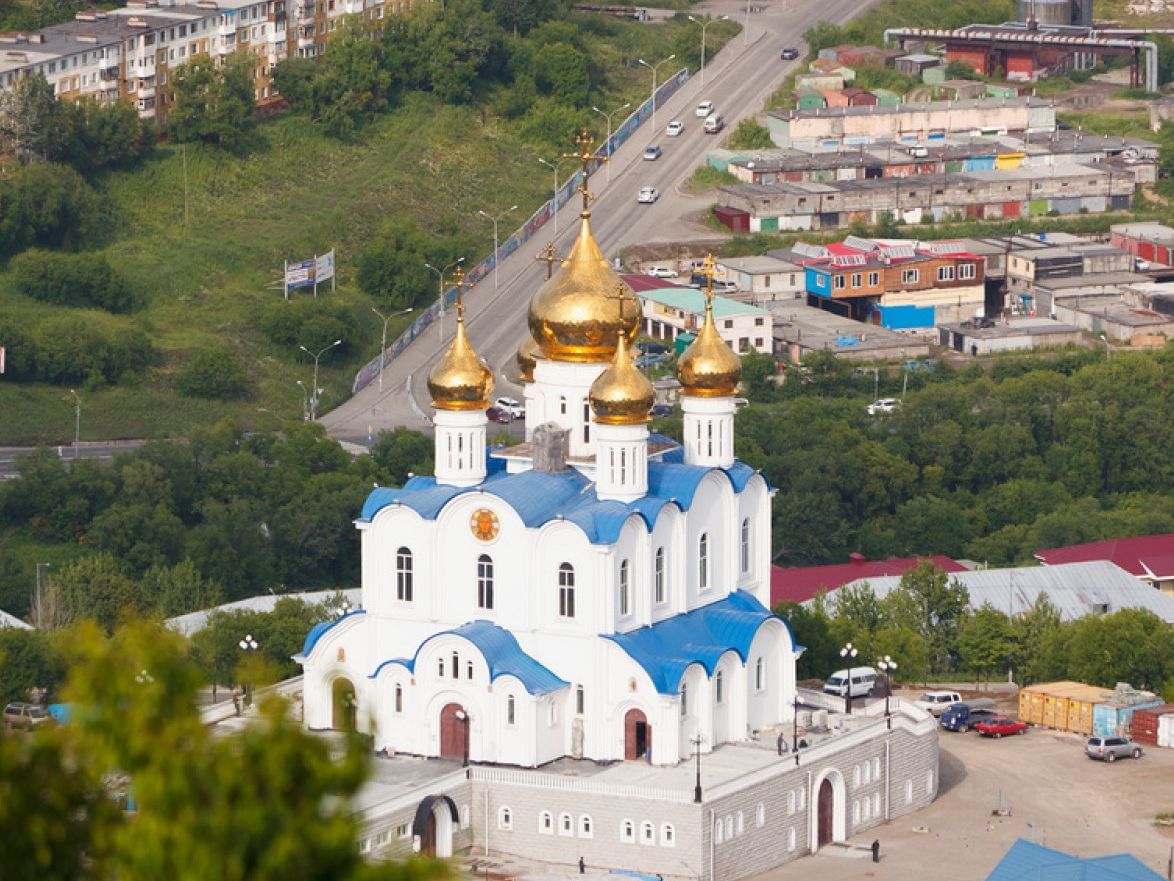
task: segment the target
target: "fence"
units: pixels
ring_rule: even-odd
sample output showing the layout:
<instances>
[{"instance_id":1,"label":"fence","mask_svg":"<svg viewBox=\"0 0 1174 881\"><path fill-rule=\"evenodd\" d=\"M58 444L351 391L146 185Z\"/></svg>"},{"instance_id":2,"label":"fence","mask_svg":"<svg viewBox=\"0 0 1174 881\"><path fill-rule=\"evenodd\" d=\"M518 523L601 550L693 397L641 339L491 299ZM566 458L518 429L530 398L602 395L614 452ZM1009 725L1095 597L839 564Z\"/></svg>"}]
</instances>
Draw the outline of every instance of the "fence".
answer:
<instances>
[{"instance_id":1,"label":"fence","mask_svg":"<svg viewBox=\"0 0 1174 881\"><path fill-rule=\"evenodd\" d=\"M356 394L379 375L381 367L386 368L412 341L426 330L441 314L442 303L437 302L430 305L382 352L359 370L353 382L352 394ZM553 217L555 203L560 208L573 197L580 182L581 172L577 171L509 237L500 243L498 251L502 259L508 257L529 240ZM610 141L601 145L594 153L598 156L609 156L632 136L640 126L652 116L653 98L646 100L613 131ZM689 80L690 72L686 67L670 77L657 89L655 100L658 107L679 90ZM467 272L466 277L470 285L474 285L492 272L498 255L491 254ZM443 304L445 309L455 301L456 294L455 287L444 291Z\"/></svg>"}]
</instances>

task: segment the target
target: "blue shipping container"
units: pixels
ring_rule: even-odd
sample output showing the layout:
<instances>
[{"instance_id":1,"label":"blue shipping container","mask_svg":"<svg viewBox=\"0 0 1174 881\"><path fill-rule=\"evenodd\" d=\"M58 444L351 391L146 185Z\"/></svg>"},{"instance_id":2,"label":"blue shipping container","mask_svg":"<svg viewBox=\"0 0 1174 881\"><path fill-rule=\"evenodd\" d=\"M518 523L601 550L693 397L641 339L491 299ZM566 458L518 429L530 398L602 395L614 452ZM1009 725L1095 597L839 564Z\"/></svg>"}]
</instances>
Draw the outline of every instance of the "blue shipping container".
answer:
<instances>
[{"instance_id":1,"label":"blue shipping container","mask_svg":"<svg viewBox=\"0 0 1174 881\"><path fill-rule=\"evenodd\" d=\"M1128 734L1133 712L1138 709L1142 709L1161 705L1163 701L1157 699L1127 706L1110 703L1098 704L1094 706L1093 715L1093 734L1099 736L1112 736Z\"/></svg>"}]
</instances>

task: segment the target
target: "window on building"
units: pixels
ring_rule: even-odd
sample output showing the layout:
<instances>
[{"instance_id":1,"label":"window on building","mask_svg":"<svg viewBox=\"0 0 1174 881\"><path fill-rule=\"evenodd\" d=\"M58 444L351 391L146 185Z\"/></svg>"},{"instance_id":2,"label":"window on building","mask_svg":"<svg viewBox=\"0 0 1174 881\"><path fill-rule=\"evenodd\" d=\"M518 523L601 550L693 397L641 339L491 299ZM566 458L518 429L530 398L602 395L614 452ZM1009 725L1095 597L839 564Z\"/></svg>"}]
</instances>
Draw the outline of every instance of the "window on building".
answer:
<instances>
[{"instance_id":1,"label":"window on building","mask_svg":"<svg viewBox=\"0 0 1174 881\"><path fill-rule=\"evenodd\" d=\"M760 802L756 807L756 826L760 828L765 825L766 815L765 804Z\"/></svg>"},{"instance_id":2,"label":"window on building","mask_svg":"<svg viewBox=\"0 0 1174 881\"><path fill-rule=\"evenodd\" d=\"M709 558L709 541L707 533L702 533L699 538L698 543L698 583L699 589L703 591L708 589L710 585L709 570L710 563Z\"/></svg>"},{"instance_id":3,"label":"window on building","mask_svg":"<svg viewBox=\"0 0 1174 881\"><path fill-rule=\"evenodd\" d=\"M861 810L861 805L859 801L853 801L853 824L860 825L862 813Z\"/></svg>"},{"instance_id":4,"label":"window on building","mask_svg":"<svg viewBox=\"0 0 1174 881\"><path fill-rule=\"evenodd\" d=\"M654 558L654 601L658 604L664 603L666 598L665 571L665 555L663 547L657 547Z\"/></svg>"},{"instance_id":5,"label":"window on building","mask_svg":"<svg viewBox=\"0 0 1174 881\"><path fill-rule=\"evenodd\" d=\"M559 568L559 616L572 619L575 615L575 576L573 567L568 563L562 563Z\"/></svg>"},{"instance_id":6,"label":"window on building","mask_svg":"<svg viewBox=\"0 0 1174 881\"><path fill-rule=\"evenodd\" d=\"M861 784L861 769L859 765L855 765L853 769L853 786L858 788Z\"/></svg>"},{"instance_id":7,"label":"window on building","mask_svg":"<svg viewBox=\"0 0 1174 881\"><path fill-rule=\"evenodd\" d=\"M644 821L641 825L641 844L651 845L655 844L655 828L652 822Z\"/></svg>"},{"instance_id":8,"label":"window on building","mask_svg":"<svg viewBox=\"0 0 1174 881\"><path fill-rule=\"evenodd\" d=\"M567 400L565 396L560 396L559 403L560 415L566 415L567 411Z\"/></svg>"},{"instance_id":9,"label":"window on building","mask_svg":"<svg viewBox=\"0 0 1174 881\"><path fill-rule=\"evenodd\" d=\"M590 428L591 416L590 405L588 401L585 401L583 405L583 443L590 443Z\"/></svg>"},{"instance_id":10,"label":"window on building","mask_svg":"<svg viewBox=\"0 0 1174 881\"><path fill-rule=\"evenodd\" d=\"M788 851L794 851L796 847L796 831L794 827L791 827L788 831Z\"/></svg>"},{"instance_id":11,"label":"window on building","mask_svg":"<svg viewBox=\"0 0 1174 881\"><path fill-rule=\"evenodd\" d=\"M722 671L718 671L714 677L715 701L718 704L724 704L724 675Z\"/></svg>"},{"instance_id":12,"label":"window on building","mask_svg":"<svg viewBox=\"0 0 1174 881\"><path fill-rule=\"evenodd\" d=\"M841 274L834 275L834 288L838 290L846 288L847 279L845 275Z\"/></svg>"},{"instance_id":13,"label":"window on building","mask_svg":"<svg viewBox=\"0 0 1174 881\"><path fill-rule=\"evenodd\" d=\"M954 279L954 267L951 265L938 266L938 281L950 281Z\"/></svg>"},{"instance_id":14,"label":"window on building","mask_svg":"<svg viewBox=\"0 0 1174 881\"><path fill-rule=\"evenodd\" d=\"M394 704L396 713L402 713L403 709L403 692L402 685L396 683L394 694Z\"/></svg>"},{"instance_id":15,"label":"window on building","mask_svg":"<svg viewBox=\"0 0 1174 881\"><path fill-rule=\"evenodd\" d=\"M478 557L477 566L477 603L479 608L491 610L494 608L494 564L492 559L489 555L483 554Z\"/></svg>"},{"instance_id":16,"label":"window on building","mask_svg":"<svg viewBox=\"0 0 1174 881\"><path fill-rule=\"evenodd\" d=\"M725 819L725 836L727 840L732 840L734 836L734 819L732 815L728 815Z\"/></svg>"},{"instance_id":17,"label":"window on building","mask_svg":"<svg viewBox=\"0 0 1174 881\"><path fill-rule=\"evenodd\" d=\"M880 793L878 792L873 794L872 801L872 814L879 817L880 813Z\"/></svg>"},{"instance_id":18,"label":"window on building","mask_svg":"<svg viewBox=\"0 0 1174 881\"><path fill-rule=\"evenodd\" d=\"M630 570L629 561L626 559L621 562L619 570L619 613L621 617L625 617L631 614L631 604L629 574Z\"/></svg>"},{"instance_id":19,"label":"window on building","mask_svg":"<svg viewBox=\"0 0 1174 881\"><path fill-rule=\"evenodd\" d=\"M867 283L869 287L874 287L878 286L879 282L879 273L875 271L868 272Z\"/></svg>"},{"instance_id":20,"label":"window on building","mask_svg":"<svg viewBox=\"0 0 1174 881\"><path fill-rule=\"evenodd\" d=\"M588 815L581 815L579 819L579 836L583 838L589 838L593 837L593 823L592 818Z\"/></svg>"},{"instance_id":21,"label":"window on building","mask_svg":"<svg viewBox=\"0 0 1174 881\"><path fill-rule=\"evenodd\" d=\"M758 656L755 666L755 687L756 691L762 691L765 687L765 678L764 659Z\"/></svg>"},{"instance_id":22,"label":"window on building","mask_svg":"<svg viewBox=\"0 0 1174 881\"><path fill-rule=\"evenodd\" d=\"M570 836L574 834L574 822L571 814L565 812L559 814L559 834L563 836Z\"/></svg>"},{"instance_id":23,"label":"window on building","mask_svg":"<svg viewBox=\"0 0 1174 881\"><path fill-rule=\"evenodd\" d=\"M666 823L661 825L661 846L668 847L675 847L675 829L672 824Z\"/></svg>"},{"instance_id":24,"label":"window on building","mask_svg":"<svg viewBox=\"0 0 1174 881\"><path fill-rule=\"evenodd\" d=\"M714 840L715 844L721 844L723 840L723 825L722 820L718 819L715 823L714 830Z\"/></svg>"},{"instance_id":25,"label":"window on building","mask_svg":"<svg viewBox=\"0 0 1174 881\"><path fill-rule=\"evenodd\" d=\"M801 787L798 791L798 805L800 810L805 810L805 789Z\"/></svg>"},{"instance_id":26,"label":"window on building","mask_svg":"<svg viewBox=\"0 0 1174 881\"><path fill-rule=\"evenodd\" d=\"M880 778L880 771L881 765L880 758L878 757L873 759L873 775L874 779L879 780Z\"/></svg>"},{"instance_id":27,"label":"window on building","mask_svg":"<svg viewBox=\"0 0 1174 881\"><path fill-rule=\"evenodd\" d=\"M736 834L740 836L744 833L744 816L742 811L739 811L736 816Z\"/></svg>"},{"instance_id":28,"label":"window on building","mask_svg":"<svg viewBox=\"0 0 1174 881\"><path fill-rule=\"evenodd\" d=\"M764 345L764 339L760 337L755 338L755 347L760 350Z\"/></svg>"},{"instance_id":29,"label":"window on building","mask_svg":"<svg viewBox=\"0 0 1174 881\"><path fill-rule=\"evenodd\" d=\"M919 282L919 269L903 269L901 275L901 284L915 284Z\"/></svg>"},{"instance_id":30,"label":"window on building","mask_svg":"<svg viewBox=\"0 0 1174 881\"><path fill-rule=\"evenodd\" d=\"M542 811L539 815L538 830L540 834L551 835L554 831L552 814L548 811Z\"/></svg>"},{"instance_id":31,"label":"window on building","mask_svg":"<svg viewBox=\"0 0 1174 881\"><path fill-rule=\"evenodd\" d=\"M515 724L516 716L516 707L515 698L512 694L507 696L506 701L506 717L507 725L513 726Z\"/></svg>"},{"instance_id":32,"label":"window on building","mask_svg":"<svg viewBox=\"0 0 1174 881\"><path fill-rule=\"evenodd\" d=\"M460 672L459 661L459 654L455 650L452 654L452 678L459 679Z\"/></svg>"},{"instance_id":33,"label":"window on building","mask_svg":"<svg viewBox=\"0 0 1174 881\"><path fill-rule=\"evenodd\" d=\"M850 278L850 286L853 288L859 288L862 286L863 278L863 273L853 273Z\"/></svg>"},{"instance_id":34,"label":"window on building","mask_svg":"<svg viewBox=\"0 0 1174 881\"><path fill-rule=\"evenodd\" d=\"M470 680L474 678L474 662L470 660L466 662L466 678Z\"/></svg>"},{"instance_id":35,"label":"window on building","mask_svg":"<svg viewBox=\"0 0 1174 881\"><path fill-rule=\"evenodd\" d=\"M905 803L907 806L912 804L913 798L913 780L907 780L905 786Z\"/></svg>"},{"instance_id":36,"label":"window on building","mask_svg":"<svg viewBox=\"0 0 1174 881\"><path fill-rule=\"evenodd\" d=\"M680 715L682 719L688 716L688 700L687 683L682 682L679 693L680 701Z\"/></svg>"},{"instance_id":37,"label":"window on building","mask_svg":"<svg viewBox=\"0 0 1174 881\"><path fill-rule=\"evenodd\" d=\"M749 518L745 518L742 522L741 527L741 569L742 573L748 573L750 569L750 540L751 534Z\"/></svg>"},{"instance_id":38,"label":"window on building","mask_svg":"<svg viewBox=\"0 0 1174 881\"><path fill-rule=\"evenodd\" d=\"M725 319L723 322L723 327L726 329L732 329L734 325L733 320L729 319Z\"/></svg>"},{"instance_id":39,"label":"window on building","mask_svg":"<svg viewBox=\"0 0 1174 881\"><path fill-rule=\"evenodd\" d=\"M796 810L796 794L794 790L788 791L787 808L788 815L793 815Z\"/></svg>"},{"instance_id":40,"label":"window on building","mask_svg":"<svg viewBox=\"0 0 1174 881\"><path fill-rule=\"evenodd\" d=\"M557 724L558 718L558 703L552 698L548 704L548 725L553 726Z\"/></svg>"},{"instance_id":41,"label":"window on building","mask_svg":"<svg viewBox=\"0 0 1174 881\"><path fill-rule=\"evenodd\" d=\"M625 843L632 843L635 839L635 825L633 821L625 818L621 823L621 841Z\"/></svg>"},{"instance_id":42,"label":"window on building","mask_svg":"<svg viewBox=\"0 0 1174 881\"><path fill-rule=\"evenodd\" d=\"M396 559L396 592L397 600L408 602L413 600L413 554L407 547L400 547L397 552Z\"/></svg>"},{"instance_id":43,"label":"window on building","mask_svg":"<svg viewBox=\"0 0 1174 881\"><path fill-rule=\"evenodd\" d=\"M972 263L964 263L958 265L958 277L962 280L970 280L976 278L976 266Z\"/></svg>"},{"instance_id":44,"label":"window on building","mask_svg":"<svg viewBox=\"0 0 1174 881\"><path fill-rule=\"evenodd\" d=\"M576 689L576 713L579 715L583 715L585 711L585 691L583 686L579 685Z\"/></svg>"},{"instance_id":45,"label":"window on building","mask_svg":"<svg viewBox=\"0 0 1174 881\"><path fill-rule=\"evenodd\" d=\"M438 677L443 678L445 674L445 662L443 657L438 657Z\"/></svg>"}]
</instances>

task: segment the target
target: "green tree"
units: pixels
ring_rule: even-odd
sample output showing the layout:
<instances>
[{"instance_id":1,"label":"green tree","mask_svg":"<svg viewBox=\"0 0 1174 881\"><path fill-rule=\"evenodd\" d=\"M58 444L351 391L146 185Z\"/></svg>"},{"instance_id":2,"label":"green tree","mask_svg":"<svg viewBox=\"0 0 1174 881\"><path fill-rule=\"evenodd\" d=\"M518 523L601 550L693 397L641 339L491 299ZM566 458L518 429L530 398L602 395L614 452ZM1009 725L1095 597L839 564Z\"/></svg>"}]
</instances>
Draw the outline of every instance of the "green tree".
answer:
<instances>
[{"instance_id":1,"label":"green tree","mask_svg":"<svg viewBox=\"0 0 1174 881\"><path fill-rule=\"evenodd\" d=\"M0 93L0 138L7 149L23 163L50 161L60 159L60 145L62 113L53 88L41 73L19 79L13 89Z\"/></svg>"},{"instance_id":2,"label":"green tree","mask_svg":"<svg viewBox=\"0 0 1174 881\"><path fill-rule=\"evenodd\" d=\"M28 630L10 627L0 627L0 701L29 700L32 688L44 689L52 696L64 678L64 669L61 657L47 632L36 630Z\"/></svg>"},{"instance_id":3,"label":"green tree","mask_svg":"<svg viewBox=\"0 0 1174 881\"><path fill-rule=\"evenodd\" d=\"M805 650L796 663L796 677L800 680L825 678L835 669L839 660L838 653L840 646L832 632L832 621L828 617L822 595L809 607L793 603L780 604L772 610L786 619L790 627L795 643L804 646Z\"/></svg>"},{"instance_id":4,"label":"green tree","mask_svg":"<svg viewBox=\"0 0 1174 881\"><path fill-rule=\"evenodd\" d=\"M955 59L948 62L945 69L945 75L947 79L979 80L981 77L970 63L959 59Z\"/></svg>"},{"instance_id":5,"label":"green tree","mask_svg":"<svg viewBox=\"0 0 1174 881\"><path fill-rule=\"evenodd\" d=\"M932 670L945 672L953 668L956 651L958 628L969 600L966 588L933 565L932 561L924 560L904 574L897 588L886 596L882 604L891 624L917 632L929 647Z\"/></svg>"},{"instance_id":6,"label":"green tree","mask_svg":"<svg viewBox=\"0 0 1174 881\"><path fill-rule=\"evenodd\" d=\"M179 371L176 377L176 387L184 396L227 400L247 397L250 390L249 376L243 363L234 351L225 344L217 343L207 347L198 349Z\"/></svg>"},{"instance_id":7,"label":"green tree","mask_svg":"<svg viewBox=\"0 0 1174 881\"><path fill-rule=\"evenodd\" d=\"M909 682L925 681L930 672L931 662L929 646L919 633L907 627L887 625L876 631L872 638L873 655L877 658L890 657L898 666L893 678L898 681Z\"/></svg>"},{"instance_id":8,"label":"green tree","mask_svg":"<svg viewBox=\"0 0 1174 881\"><path fill-rule=\"evenodd\" d=\"M54 573L48 580L49 589L56 592L73 620L91 619L109 632L126 616L142 612L146 605L140 586L122 572L111 554L101 553L81 560Z\"/></svg>"},{"instance_id":9,"label":"green tree","mask_svg":"<svg viewBox=\"0 0 1174 881\"><path fill-rule=\"evenodd\" d=\"M198 57L172 71L176 103L167 116L167 126L170 137L179 142L205 141L232 150L242 147L248 130L254 103L253 61L251 56L243 50L230 55L219 68L210 57Z\"/></svg>"},{"instance_id":10,"label":"green tree","mask_svg":"<svg viewBox=\"0 0 1174 881\"><path fill-rule=\"evenodd\" d=\"M52 162L14 169L6 178L0 178L0 256L12 255L30 246L78 250L92 238L97 217L97 198L94 191L77 172L66 166Z\"/></svg>"},{"instance_id":11,"label":"green tree","mask_svg":"<svg viewBox=\"0 0 1174 881\"><path fill-rule=\"evenodd\" d=\"M31 249L19 255L11 262L16 288L31 298L55 305L101 308L111 312L127 312L135 306L135 299L126 280L115 270L104 256L93 254L70 254Z\"/></svg>"},{"instance_id":12,"label":"green tree","mask_svg":"<svg viewBox=\"0 0 1174 881\"><path fill-rule=\"evenodd\" d=\"M995 609L987 602L981 607L962 619L958 634L958 654L961 667L971 672L977 677L985 677L988 683L992 674L1007 667L1010 662L1012 629L1006 614Z\"/></svg>"},{"instance_id":13,"label":"green tree","mask_svg":"<svg viewBox=\"0 0 1174 881\"><path fill-rule=\"evenodd\" d=\"M222 590L219 584L203 575L191 561L186 559L172 567L153 566L144 573L140 581L140 586L145 601L157 610L163 617L173 617L214 607L222 602Z\"/></svg>"},{"instance_id":14,"label":"green tree","mask_svg":"<svg viewBox=\"0 0 1174 881\"><path fill-rule=\"evenodd\" d=\"M730 137L728 146L732 149L741 150L771 149L776 146L772 140L768 129L760 124L752 117L748 117L741 120Z\"/></svg>"},{"instance_id":15,"label":"green tree","mask_svg":"<svg viewBox=\"0 0 1174 881\"><path fill-rule=\"evenodd\" d=\"M1015 680L1022 685L1029 684L1048 678L1046 648L1054 639L1054 634L1061 629L1061 618L1058 610L1045 593L1041 593L1028 611L1013 618L1011 622L1011 662Z\"/></svg>"},{"instance_id":16,"label":"green tree","mask_svg":"<svg viewBox=\"0 0 1174 881\"><path fill-rule=\"evenodd\" d=\"M590 82L586 55L568 43L556 42L544 46L536 61L536 82L540 90L561 102L576 107L584 107L588 102Z\"/></svg>"},{"instance_id":17,"label":"green tree","mask_svg":"<svg viewBox=\"0 0 1174 881\"><path fill-rule=\"evenodd\" d=\"M411 220L399 219L385 223L376 238L360 255L358 270L358 282L363 291L392 308L404 308L415 305L431 297L433 292L432 277L424 263L430 262L430 242L426 233Z\"/></svg>"},{"instance_id":18,"label":"green tree","mask_svg":"<svg viewBox=\"0 0 1174 881\"><path fill-rule=\"evenodd\" d=\"M337 137L349 136L377 113L388 108L393 77L383 65L381 44L367 35L361 15L349 15L344 18L341 25L331 37L330 50L319 63L319 68L308 84L309 105L314 118L322 124L327 132Z\"/></svg>"},{"instance_id":19,"label":"green tree","mask_svg":"<svg viewBox=\"0 0 1174 881\"><path fill-rule=\"evenodd\" d=\"M371 457L377 466L380 481L383 485L402 486L409 474L428 474L432 472L433 464L432 460L434 451L432 440L424 434L401 427L393 430L380 432L370 452Z\"/></svg>"}]
</instances>

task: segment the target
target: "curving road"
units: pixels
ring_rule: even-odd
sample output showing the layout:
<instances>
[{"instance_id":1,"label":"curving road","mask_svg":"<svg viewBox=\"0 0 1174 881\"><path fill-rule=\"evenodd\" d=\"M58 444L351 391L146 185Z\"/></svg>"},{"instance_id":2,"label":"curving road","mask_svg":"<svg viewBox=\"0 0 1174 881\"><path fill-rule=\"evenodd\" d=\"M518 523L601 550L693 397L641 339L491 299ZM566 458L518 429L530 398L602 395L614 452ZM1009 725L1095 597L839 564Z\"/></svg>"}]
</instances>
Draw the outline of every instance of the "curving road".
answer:
<instances>
[{"instance_id":1,"label":"curving road","mask_svg":"<svg viewBox=\"0 0 1174 881\"><path fill-rule=\"evenodd\" d=\"M781 62L779 52L785 46L800 46L800 34L820 20L843 23L864 12L872 3L855 0L753 0L762 11L746 16L746 5L735 0L713 0L694 7L696 12L750 23L747 31L734 37L706 66L704 84L699 73L656 111L656 127L637 134L615 152L611 164L592 175L592 227L603 253L611 258L629 244L682 241L713 236L713 231L684 218L707 207L709 198L685 196L678 188L702 162L705 151L717 145L742 117L755 115L797 62ZM466 323L471 343L494 370L498 394L521 398L521 389L507 379L504 372L512 372L514 352L527 331L525 318L531 295L544 282L546 265L535 261L536 254L553 238L558 255L567 252L578 228L579 198L566 203L558 216L559 234L553 237L553 225L500 263L499 291L495 294L492 273L466 295ZM428 371L451 342L453 318L446 319L442 347L438 331L426 331L385 368L382 394L375 382L321 418L329 433L338 439L366 443L371 433L400 426L426 430L429 401L424 384ZM711 99L726 119L727 129L721 138L705 135L693 108L702 99ZM653 205L636 204L637 190L646 184L658 188L662 197ZM642 149L650 143L660 143L664 155L655 162L641 160ZM684 134L675 138L664 137L664 127L674 118L685 123ZM662 76L670 71L668 64L658 71ZM521 422L510 427L520 434Z\"/></svg>"}]
</instances>

